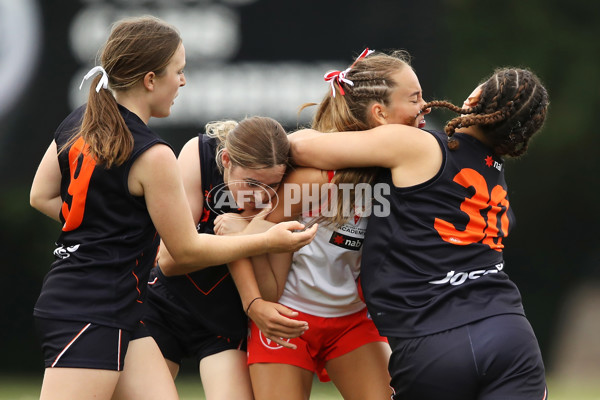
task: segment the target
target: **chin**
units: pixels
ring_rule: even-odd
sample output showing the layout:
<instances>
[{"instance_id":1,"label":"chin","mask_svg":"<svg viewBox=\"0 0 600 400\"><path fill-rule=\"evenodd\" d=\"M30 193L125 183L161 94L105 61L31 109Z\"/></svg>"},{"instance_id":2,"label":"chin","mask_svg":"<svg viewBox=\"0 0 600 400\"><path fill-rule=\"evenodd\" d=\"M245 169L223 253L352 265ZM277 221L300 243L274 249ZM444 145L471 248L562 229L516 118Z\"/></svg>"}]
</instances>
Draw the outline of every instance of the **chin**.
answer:
<instances>
[{"instance_id":1,"label":"chin","mask_svg":"<svg viewBox=\"0 0 600 400\"><path fill-rule=\"evenodd\" d=\"M170 112L166 112L168 113L157 113L152 115L152 117L157 118L165 118L169 116L170 114Z\"/></svg>"}]
</instances>

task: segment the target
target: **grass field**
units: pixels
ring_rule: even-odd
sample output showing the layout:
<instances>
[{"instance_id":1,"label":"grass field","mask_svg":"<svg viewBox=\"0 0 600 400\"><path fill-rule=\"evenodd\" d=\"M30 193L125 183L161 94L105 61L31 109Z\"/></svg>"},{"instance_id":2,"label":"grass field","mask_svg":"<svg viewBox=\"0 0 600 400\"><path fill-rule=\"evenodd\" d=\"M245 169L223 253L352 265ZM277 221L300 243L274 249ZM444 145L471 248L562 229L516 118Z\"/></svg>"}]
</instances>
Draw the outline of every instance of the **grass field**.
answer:
<instances>
[{"instance_id":1,"label":"grass field","mask_svg":"<svg viewBox=\"0 0 600 400\"><path fill-rule=\"evenodd\" d=\"M549 379L549 400L600 400L600 382L560 382ZM34 400L38 399L41 382L41 377L3 376L0 379L0 400ZM193 376L184 376L177 379L177 385L180 395L181 400L205 400L205 399L199 379ZM342 398L331 383L324 384L315 380L311 400L341 400Z\"/></svg>"}]
</instances>

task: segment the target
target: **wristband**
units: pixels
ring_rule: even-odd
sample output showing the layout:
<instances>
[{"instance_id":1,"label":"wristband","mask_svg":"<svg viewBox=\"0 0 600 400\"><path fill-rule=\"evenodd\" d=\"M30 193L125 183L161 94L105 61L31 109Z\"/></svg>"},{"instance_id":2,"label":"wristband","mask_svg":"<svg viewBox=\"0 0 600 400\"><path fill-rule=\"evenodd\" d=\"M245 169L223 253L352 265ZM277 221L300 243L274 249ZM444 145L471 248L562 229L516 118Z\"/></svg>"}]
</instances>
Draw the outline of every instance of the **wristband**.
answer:
<instances>
[{"instance_id":1,"label":"wristband","mask_svg":"<svg viewBox=\"0 0 600 400\"><path fill-rule=\"evenodd\" d=\"M252 300L251 301L248 305L246 309L246 315L248 315L250 308L255 301L259 299L262 299L262 297L258 296L260 297L257 297Z\"/></svg>"}]
</instances>

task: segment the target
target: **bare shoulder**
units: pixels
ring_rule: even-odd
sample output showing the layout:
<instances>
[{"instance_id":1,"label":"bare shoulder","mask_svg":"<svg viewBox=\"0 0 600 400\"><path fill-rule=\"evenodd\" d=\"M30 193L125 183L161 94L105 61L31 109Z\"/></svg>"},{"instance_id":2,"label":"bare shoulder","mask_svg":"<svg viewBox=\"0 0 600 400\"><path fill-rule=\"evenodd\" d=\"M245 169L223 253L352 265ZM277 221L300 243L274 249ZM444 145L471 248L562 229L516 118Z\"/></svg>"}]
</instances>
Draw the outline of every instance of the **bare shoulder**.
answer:
<instances>
[{"instance_id":1,"label":"bare shoulder","mask_svg":"<svg viewBox=\"0 0 600 400\"><path fill-rule=\"evenodd\" d=\"M198 154L198 144L199 138L200 137L196 136L187 141L182 148L182 149L179 155L180 156L184 154L187 155L194 153L194 154Z\"/></svg>"},{"instance_id":2,"label":"bare shoulder","mask_svg":"<svg viewBox=\"0 0 600 400\"><path fill-rule=\"evenodd\" d=\"M171 148L164 144L159 144L154 145L147 150L143 152L133 164L129 174L128 181L130 193L139 196L144 195L145 189L152 183L171 179L179 173L177 165L177 160Z\"/></svg>"},{"instance_id":3,"label":"bare shoulder","mask_svg":"<svg viewBox=\"0 0 600 400\"><path fill-rule=\"evenodd\" d=\"M172 166L176 159L175 153L173 151L169 146L161 143L159 143L152 146L141 154L138 159L134 163L132 169L136 167L136 163L149 169L158 170L164 167Z\"/></svg>"},{"instance_id":4,"label":"bare shoulder","mask_svg":"<svg viewBox=\"0 0 600 400\"><path fill-rule=\"evenodd\" d=\"M443 155L442 150L438 141L434 135L424 130L418 129L414 131L408 131L403 142L410 149L399 150L402 154L402 158L391 168L392 176L395 185L399 187L409 187L423 183L434 177L439 171L442 166L443 160Z\"/></svg>"}]
</instances>

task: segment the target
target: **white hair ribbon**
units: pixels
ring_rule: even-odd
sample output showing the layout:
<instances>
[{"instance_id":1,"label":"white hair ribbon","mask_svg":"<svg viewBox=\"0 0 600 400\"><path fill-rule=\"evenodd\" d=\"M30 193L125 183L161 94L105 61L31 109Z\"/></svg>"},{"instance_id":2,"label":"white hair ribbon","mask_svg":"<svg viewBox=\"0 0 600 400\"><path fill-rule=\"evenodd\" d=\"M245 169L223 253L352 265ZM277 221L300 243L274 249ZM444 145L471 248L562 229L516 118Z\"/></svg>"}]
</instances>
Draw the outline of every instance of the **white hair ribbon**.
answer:
<instances>
[{"instance_id":1,"label":"white hair ribbon","mask_svg":"<svg viewBox=\"0 0 600 400\"><path fill-rule=\"evenodd\" d=\"M366 57L375 51L373 50L369 50L368 48L363 51L350 67L343 71L331 71L327 72L324 76L324 80L330 83L332 91L332 95L334 98L336 94L335 91L334 83L337 83L340 91L340 95L346 95L341 85L341 81L353 87L354 83L350 80L345 77L348 73L356 63L358 61Z\"/></svg>"},{"instance_id":2,"label":"white hair ribbon","mask_svg":"<svg viewBox=\"0 0 600 400\"><path fill-rule=\"evenodd\" d=\"M99 92L101 88L107 89L108 87L108 75L107 73L102 66L96 66L91 69L84 77L80 85L79 89L81 90L83 83L97 73L100 72L102 73L102 76L96 87L96 92L98 93Z\"/></svg>"}]
</instances>

